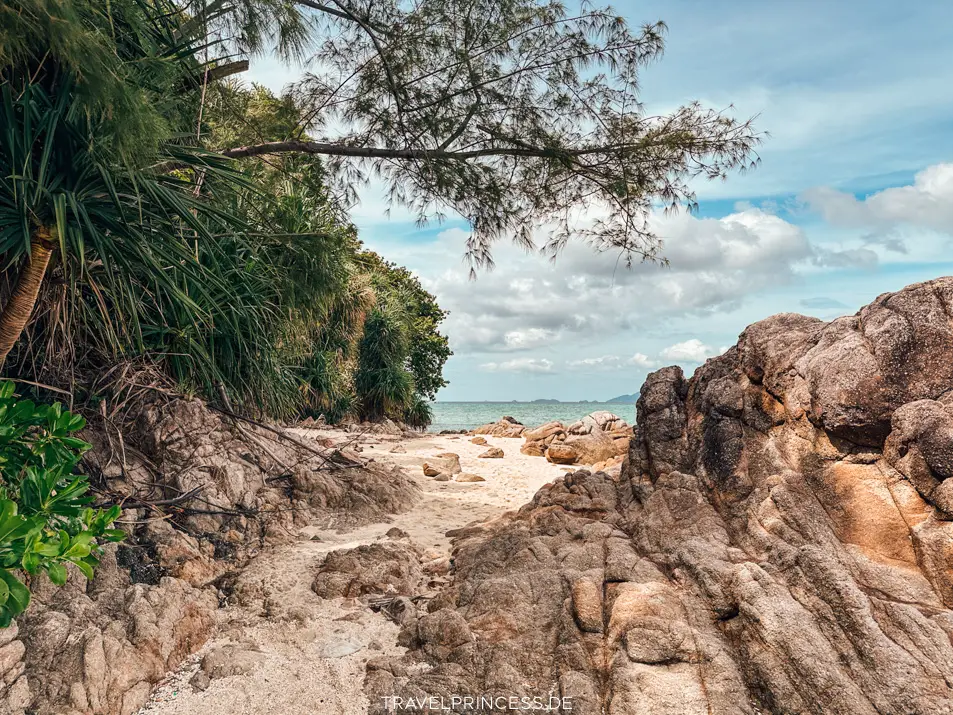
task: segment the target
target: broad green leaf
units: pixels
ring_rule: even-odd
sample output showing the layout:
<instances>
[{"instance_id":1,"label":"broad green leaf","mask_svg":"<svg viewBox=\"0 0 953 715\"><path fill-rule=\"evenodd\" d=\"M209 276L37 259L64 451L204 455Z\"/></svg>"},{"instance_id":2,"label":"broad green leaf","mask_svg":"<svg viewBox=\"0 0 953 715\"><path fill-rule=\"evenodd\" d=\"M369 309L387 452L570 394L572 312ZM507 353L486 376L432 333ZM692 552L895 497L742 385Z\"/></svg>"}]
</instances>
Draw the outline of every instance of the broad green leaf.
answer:
<instances>
[{"instance_id":1,"label":"broad green leaf","mask_svg":"<svg viewBox=\"0 0 953 715\"><path fill-rule=\"evenodd\" d=\"M0 569L0 578L8 588L9 596L5 604L7 608L11 610L13 615L17 615L25 610L29 604L30 600L30 593L26 586L17 579L11 571L4 569Z\"/></svg>"},{"instance_id":2,"label":"broad green leaf","mask_svg":"<svg viewBox=\"0 0 953 715\"><path fill-rule=\"evenodd\" d=\"M67 580L67 569L61 564L56 563L48 565L47 572L51 581L56 585L61 586L65 584Z\"/></svg>"}]
</instances>

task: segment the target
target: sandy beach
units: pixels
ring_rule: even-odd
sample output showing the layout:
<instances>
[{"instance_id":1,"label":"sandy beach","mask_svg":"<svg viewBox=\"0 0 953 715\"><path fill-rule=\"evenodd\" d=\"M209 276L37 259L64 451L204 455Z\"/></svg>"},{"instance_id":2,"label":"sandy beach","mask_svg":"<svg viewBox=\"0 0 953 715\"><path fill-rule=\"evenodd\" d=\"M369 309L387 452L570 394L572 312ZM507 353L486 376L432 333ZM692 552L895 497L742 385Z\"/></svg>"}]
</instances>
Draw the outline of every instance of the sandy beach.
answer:
<instances>
[{"instance_id":1,"label":"sandy beach","mask_svg":"<svg viewBox=\"0 0 953 715\"><path fill-rule=\"evenodd\" d=\"M378 435L346 436L361 448L360 457L400 467L421 488L421 497L413 509L380 522L349 530L331 529L316 523L302 529L295 543L264 550L242 573L235 590L242 598L220 610L217 635L159 686L140 715L348 715L367 712L362 686L366 661L374 656L399 654L404 650L397 645L398 626L357 599L322 599L310 589L315 573L329 552L388 540L387 532L399 528L431 561L451 555L447 532L475 522L489 521L529 501L540 487L562 476L567 469L519 452L524 439L485 436L486 445L472 443L470 436L426 434L413 438ZM438 481L423 474L422 465L442 453L458 454L463 472L483 477L483 482ZM228 653L232 668L246 672L213 679L203 691L190 684L203 657L214 652ZM299 438L342 440L342 431L294 429ZM501 448L503 458L479 458L490 447Z\"/></svg>"}]
</instances>

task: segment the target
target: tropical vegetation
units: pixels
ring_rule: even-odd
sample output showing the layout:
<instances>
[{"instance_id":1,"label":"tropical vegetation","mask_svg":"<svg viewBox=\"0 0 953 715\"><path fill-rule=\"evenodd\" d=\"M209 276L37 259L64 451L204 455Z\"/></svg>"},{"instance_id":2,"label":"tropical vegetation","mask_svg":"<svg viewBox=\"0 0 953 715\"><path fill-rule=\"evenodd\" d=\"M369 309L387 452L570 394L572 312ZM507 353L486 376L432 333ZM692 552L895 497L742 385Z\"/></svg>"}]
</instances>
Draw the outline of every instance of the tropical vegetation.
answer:
<instances>
[{"instance_id":1,"label":"tropical vegetation","mask_svg":"<svg viewBox=\"0 0 953 715\"><path fill-rule=\"evenodd\" d=\"M73 472L80 458L90 445L73 435L85 425L84 419L63 409L60 404L40 405L15 398L13 382L0 382L0 627L5 627L30 604L30 591L16 573L32 575L45 572L54 584L61 585L67 581L67 564L73 564L90 579L102 553L102 544L122 540L124 533L111 527L121 512L118 505L105 510L91 508L92 499L86 477Z\"/></svg>"},{"instance_id":2,"label":"tropical vegetation","mask_svg":"<svg viewBox=\"0 0 953 715\"><path fill-rule=\"evenodd\" d=\"M445 315L411 274L365 251L340 206L333 201L320 158L294 155L228 160L216 151L235 144L283 138L303 124L302 109L290 96L276 97L260 86L243 87L228 80L221 61L207 60L206 19L223 17L210 7L194 15L167 0L123 0L106 5L84 1L43 2L30 0L0 9L0 56L3 60L0 148L0 246L5 268L0 277L0 355L6 375L81 392L118 361L150 366L184 389L248 412L280 419L324 415L330 420L392 417L422 426L428 422L427 402L444 383L440 373L450 351L437 326ZM364 333L382 328L381 315L399 342L362 359L362 346L381 347Z\"/></svg>"}]
</instances>

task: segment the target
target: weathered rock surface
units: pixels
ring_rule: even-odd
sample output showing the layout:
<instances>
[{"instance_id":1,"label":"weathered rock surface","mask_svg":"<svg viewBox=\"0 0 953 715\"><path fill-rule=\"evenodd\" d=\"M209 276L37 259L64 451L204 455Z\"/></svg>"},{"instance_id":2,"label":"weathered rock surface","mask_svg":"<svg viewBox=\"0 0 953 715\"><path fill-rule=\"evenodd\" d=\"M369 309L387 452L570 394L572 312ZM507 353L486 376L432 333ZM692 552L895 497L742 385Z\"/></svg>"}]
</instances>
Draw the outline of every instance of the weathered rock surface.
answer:
<instances>
[{"instance_id":1,"label":"weathered rock surface","mask_svg":"<svg viewBox=\"0 0 953 715\"><path fill-rule=\"evenodd\" d=\"M457 474L454 478L455 481L463 483L475 483L487 481L484 478L476 474L470 473L465 473L464 472Z\"/></svg>"},{"instance_id":2,"label":"weathered rock surface","mask_svg":"<svg viewBox=\"0 0 953 715\"><path fill-rule=\"evenodd\" d=\"M556 443L549 446L545 453L547 460L555 464L565 464L569 465L577 462L579 458L579 453L571 446L561 443Z\"/></svg>"},{"instance_id":3,"label":"weathered rock surface","mask_svg":"<svg viewBox=\"0 0 953 715\"><path fill-rule=\"evenodd\" d=\"M498 437L516 438L521 436L525 430L524 426L513 418L505 415L499 422L484 425L472 430L471 434L476 435L488 435Z\"/></svg>"},{"instance_id":4,"label":"weathered rock surface","mask_svg":"<svg viewBox=\"0 0 953 715\"><path fill-rule=\"evenodd\" d=\"M109 547L93 582L72 569L66 586L57 589L45 576L32 579L33 602L19 620L18 631L0 629L0 713L25 711L39 715L130 715L146 702L153 685L203 645L210 635L221 595L218 584L227 571L239 568L266 543L282 543L315 518L346 525L380 520L384 515L409 508L419 495L412 481L400 472L332 449L311 451L249 424L238 426L196 401L180 399L146 404L126 428L121 452L103 431L91 427L85 436L94 444L89 463L113 492L129 497L123 518L130 537L120 545ZM135 507L143 501L160 503L185 495L165 517L157 510ZM6 659L17 661L5 670Z\"/></svg>"},{"instance_id":5,"label":"weathered rock surface","mask_svg":"<svg viewBox=\"0 0 953 715\"><path fill-rule=\"evenodd\" d=\"M316 575L312 588L315 593L324 598L347 597L356 597L372 594L409 596L414 594L418 586L424 579L420 553L409 543L392 542L363 545L350 549L330 552Z\"/></svg>"},{"instance_id":6,"label":"weathered rock surface","mask_svg":"<svg viewBox=\"0 0 953 715\"><path fill-rule=\"evenodd\" d=\"M534 429L524 431L523 436L526 441L519 451L530 456L546 456L549 461L558 464L582 464L589 465L606 462L627 452L633 429L621 418L607 411L597 411L568 427L557 421L552 421Z\"/></svg>"},{"instance_id":7,"label":"weathered rock surface","mask_svg":"<svg viewBox=\"0 0 953 715\"><path fill-rule=\"evenodd\" d=\"M941 279L882 296L857 314L827 323L797 315L777 315L747 328L734 348L702 365L688 381L677 367L651 373L640 392L637 429L620 474L578 471L541 489L530 504L487 525L460 530L454 545L454 582L430 602L428 615L406 623L401 638L411 651L401 659L376 659L368 669L366 684L372 712L381 712L381 695L448 696L463 693L570 697L574 714L801 715L923 715L953 711L953 523L950 519L953 461L953 279Z\"/></svg>"},{"instance_id":8,"label":"weathered rock surface","mask_svg":"<svg viewBox=\"0 0 953 715\"><path fill-rule=\"evenodd\" d=\"M590 434L595 431L602 432L611 432L628 430L631 428L626 421L620 417L608 411L598 411L589 414L580 420L567 427L566 430L569 434L576 435Z\"/></svg>"},{"instance_id":9,"label":"weathered rock surface","mask_svg":"<svg viewBox=\"0 0 953 715\"><path fill-rule=\"evenodd\" d=\"M477 456L478 458L491 459L499 459L504 457L504 453L502 449L495 447L491 447Z\"/></svg>"}]
</instances>

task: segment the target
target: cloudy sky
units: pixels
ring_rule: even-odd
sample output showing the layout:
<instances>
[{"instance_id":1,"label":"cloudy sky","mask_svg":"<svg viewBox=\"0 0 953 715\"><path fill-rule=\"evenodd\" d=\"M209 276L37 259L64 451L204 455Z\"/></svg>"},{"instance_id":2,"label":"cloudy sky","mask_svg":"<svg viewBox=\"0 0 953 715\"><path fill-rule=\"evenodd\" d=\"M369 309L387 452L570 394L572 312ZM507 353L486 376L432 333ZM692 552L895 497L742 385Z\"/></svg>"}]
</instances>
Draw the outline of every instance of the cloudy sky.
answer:
<instances>
[{"instance_id":1,"label":"cloudy sky","mask_svg":"<svg viewBox=\"0 0 953 715\"><path fill-rule=\"evenodd\" d=\"M953 272L953 3L944 0L774 0L639 0L614 4L634 25L663 19L669 27L666 55L644 73L642 96L650 112L696 99L720 109L733 103L737 116L760 115L756 127L769 133L758 170L722 182L699 184L699 214L653 218L671 266L642 265L626 271L612 254L595 254L583 246L572 246L554 263L501 244L496 251L497 269L470 282L462 258L468 227L458 220L420 230L398 209L385 219L380 194L370 188L352 214L366 244L389 259L409 266L451 314L444 327L455 352L444 372L450 383L438 400L604 399L638 390L647 372L661 365L680 364L688 371L734 342L745 325L777 312L795 311L826 319L854 312L881 293ZM296 74L267 59L253 62L249 78L278 90Z\"/></svg>"}]
</instances>

